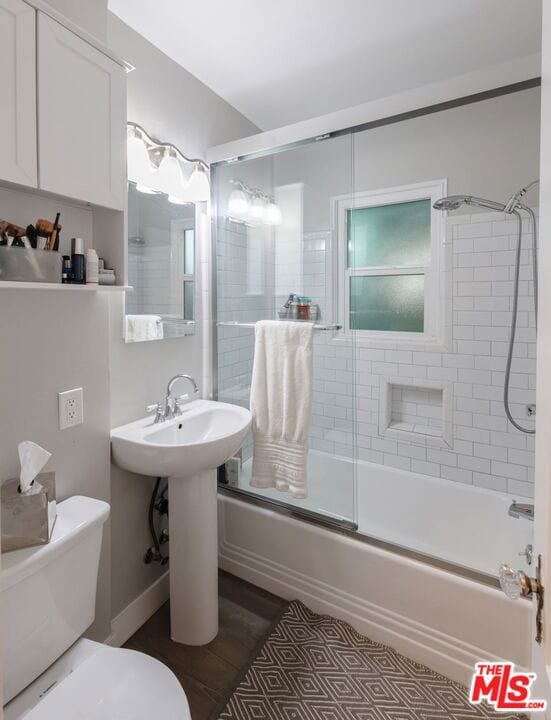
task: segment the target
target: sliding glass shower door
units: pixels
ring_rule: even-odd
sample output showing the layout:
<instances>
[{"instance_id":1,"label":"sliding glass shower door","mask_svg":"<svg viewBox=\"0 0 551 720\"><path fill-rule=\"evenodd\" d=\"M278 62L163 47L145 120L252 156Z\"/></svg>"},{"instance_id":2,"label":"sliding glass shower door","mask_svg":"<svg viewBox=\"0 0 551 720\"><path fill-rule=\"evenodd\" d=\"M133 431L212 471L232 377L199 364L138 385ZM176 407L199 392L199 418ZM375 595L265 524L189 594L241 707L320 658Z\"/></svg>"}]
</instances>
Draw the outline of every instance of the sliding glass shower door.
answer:
<instances>
[{"instance_id":1,"label":"sliding glass shower door","mask_svg":"<svg viewBox=\"0 0 551 720\"><path fill-rule=\"evenodd\" d=\"M247 440L238 458L233 459L220 474L220 482L236 491L255 495L350 527L355 525L355 363L354 327L343 328L344 316L338 301L338 278L340 259L337 244L339 198L353 195L352 139L349 134L321 139L269 154L216 165L212 168L214 190L213 225L215 265L214 340L214 366L215 392L219 400L249 406L255 342L254 322L264 319L287 321L306 318L315 324L312 379L313 399L308 439L307 497L298 499L275 488L256 488L252 474L254 447L252 434Z\"/></svg>"}]
</instances>

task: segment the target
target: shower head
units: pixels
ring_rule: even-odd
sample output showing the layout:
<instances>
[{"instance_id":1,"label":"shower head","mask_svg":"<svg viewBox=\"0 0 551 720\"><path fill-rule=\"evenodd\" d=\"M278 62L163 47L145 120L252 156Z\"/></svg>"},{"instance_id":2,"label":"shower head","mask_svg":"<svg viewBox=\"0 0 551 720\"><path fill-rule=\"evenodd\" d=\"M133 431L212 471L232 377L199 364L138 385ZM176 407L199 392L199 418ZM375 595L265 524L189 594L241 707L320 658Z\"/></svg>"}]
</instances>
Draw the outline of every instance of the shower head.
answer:
<instances>
[{"instance_id":1,"label":"shower head","mask_svg":"<svg viewBox=\"0 0 551 720\"><path fill-rule=\"evenodd\" d=\"M433 206L434 209L443 211L446 210L454 210L458 209L461 205L467 202L467 196L454 195L442 198L436 201Z\"/></svg>"},{"instance_id":2,"label":"shower head","mask_svg":"<svg viewBox=\"0 0 551 720\"><path fill-rule=\"evenodd\" d=\"M434 209L442 211L447 210L449 211L458 209L461 205L465 204L502 212L506 209L504 204L493 201L473 196L453 195L438 199L433 205Z\"/></svg>"}]
</instances>

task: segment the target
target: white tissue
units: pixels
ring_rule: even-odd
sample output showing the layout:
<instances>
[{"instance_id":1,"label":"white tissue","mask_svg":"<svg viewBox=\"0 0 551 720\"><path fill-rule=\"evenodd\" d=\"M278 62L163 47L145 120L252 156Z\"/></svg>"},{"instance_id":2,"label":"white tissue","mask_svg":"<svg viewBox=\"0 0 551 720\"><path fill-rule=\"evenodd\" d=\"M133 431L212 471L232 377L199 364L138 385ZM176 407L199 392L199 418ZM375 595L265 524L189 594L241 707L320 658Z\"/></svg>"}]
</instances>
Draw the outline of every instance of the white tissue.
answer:
<instances>
[{"instance_id":1,"label":"white tissue","mask_svg":"<svg viewBox=\"0 0 551 720\"><path fill-rule=\"evenodd\" d=\"M24 441L18 444L18 450L21 468L20 475L20 490L22 494L29 495L36 494L42 490L42 486L38 482L33 484L33 480L46 464L51 457L51 453L32 441Z\"/></svg>"}]
</instances>

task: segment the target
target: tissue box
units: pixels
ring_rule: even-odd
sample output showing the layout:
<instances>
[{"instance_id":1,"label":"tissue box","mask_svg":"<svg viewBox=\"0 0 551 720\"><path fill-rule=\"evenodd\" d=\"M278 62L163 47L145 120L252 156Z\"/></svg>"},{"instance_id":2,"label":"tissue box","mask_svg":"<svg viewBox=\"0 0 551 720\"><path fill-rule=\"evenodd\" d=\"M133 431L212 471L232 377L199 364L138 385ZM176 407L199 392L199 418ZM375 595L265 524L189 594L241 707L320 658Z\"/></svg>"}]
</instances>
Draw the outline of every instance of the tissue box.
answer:
<instances>
[{"instance_id":1,"label":"tissue box","mask_svg":"<svg viewBox=\"0 0 551 720\"><path fill-rule=\"evenodd\" d=\"M24 495L19 492L19 478L10 479L3 484L0 491L1 519L1 552L7 552L30 546L45 544L49 542L56 518L55 472L46 472L37 474L34 482L43 486L41 491L32 495Z\"/></svg>"}]
</instances>

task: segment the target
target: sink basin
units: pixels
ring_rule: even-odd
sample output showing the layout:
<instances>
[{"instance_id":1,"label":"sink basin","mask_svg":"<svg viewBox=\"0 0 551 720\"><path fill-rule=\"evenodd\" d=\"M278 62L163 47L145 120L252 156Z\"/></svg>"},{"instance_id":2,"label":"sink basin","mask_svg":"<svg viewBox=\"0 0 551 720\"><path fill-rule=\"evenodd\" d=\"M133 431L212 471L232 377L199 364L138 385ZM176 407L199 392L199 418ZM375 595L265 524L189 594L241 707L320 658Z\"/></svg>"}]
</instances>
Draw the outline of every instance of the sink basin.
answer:
<instances>
[{"instance_id":1,"label":"sink basin","mask_svg":"<svg viewBox=\"0 0 551 720\"><path fill-rule=\"evenodd\" d=\"M113 460L120 467L131 472L158 477L187 477L201 471L218 467L231 457L240 447L251 424L251 415L248 409L229 404L203 400L196 400L184 406L182 416L154 425L151 416L112 430L111 437Z\"/></svg>"},{"instance_id":2,"label":"sink basin","mask_svg":"<svg viewBox=\"0 0 551 720\"><path fill-rule=\"evenodd\" d=\"M111 439L113 460L121 468L138 474L168 478L168 507L170 550L170 587L171 639L189 645L203 645L209 643L218 634L218 566L217 469L241 447L251 423L251 413L247 409L230 404L201 400L196 400L183 406L181 416L156 424L148 417L112 430Z\"/></svg>"}]
</instances>

